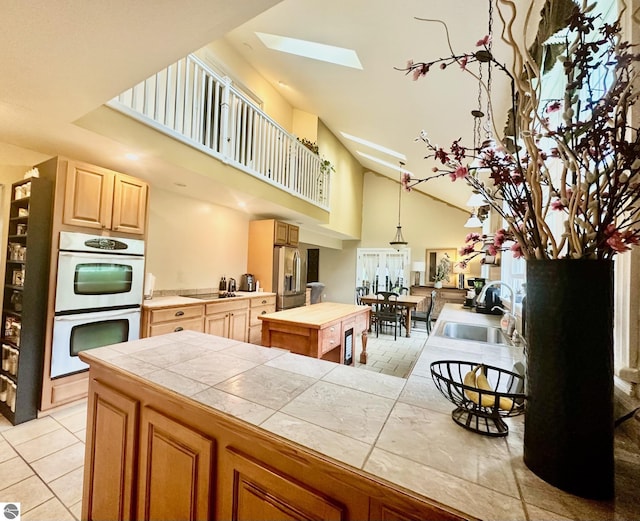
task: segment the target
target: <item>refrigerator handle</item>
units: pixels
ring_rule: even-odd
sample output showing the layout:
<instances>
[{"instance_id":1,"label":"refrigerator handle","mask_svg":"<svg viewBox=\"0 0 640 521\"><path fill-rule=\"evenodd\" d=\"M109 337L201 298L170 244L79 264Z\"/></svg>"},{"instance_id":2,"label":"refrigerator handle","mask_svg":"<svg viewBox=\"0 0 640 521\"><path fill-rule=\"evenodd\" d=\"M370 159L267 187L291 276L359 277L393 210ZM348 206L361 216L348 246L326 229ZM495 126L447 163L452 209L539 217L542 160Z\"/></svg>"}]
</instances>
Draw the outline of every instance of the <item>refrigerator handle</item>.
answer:
<instances>
[{"instance_id":1,"label":"refrigerator handle","mask_svg":"<svg viewBox=\"0 0 640 521\"><path fill-rule=\"evenodd\" d=\"M293 268L294 272L293 274L295 283L295 287L294 292L301 292L301 262L300 253L298 249L294 250L293 263Z\"/></svg>"}]
</instances>

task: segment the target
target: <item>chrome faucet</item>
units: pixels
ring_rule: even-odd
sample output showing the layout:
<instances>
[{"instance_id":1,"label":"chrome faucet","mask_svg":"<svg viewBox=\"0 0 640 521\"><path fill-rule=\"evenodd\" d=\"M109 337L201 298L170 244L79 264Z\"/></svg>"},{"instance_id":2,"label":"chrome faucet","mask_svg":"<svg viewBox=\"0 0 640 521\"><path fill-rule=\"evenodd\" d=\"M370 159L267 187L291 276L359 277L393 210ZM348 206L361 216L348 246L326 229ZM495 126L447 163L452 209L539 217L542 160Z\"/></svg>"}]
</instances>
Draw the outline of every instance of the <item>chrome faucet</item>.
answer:
<instances>
[{"instance_id":1,"label":"chrome faucet","mask_svg":"<svg viewBox=\"0 0 640 521\"><path fill-rule=\"evenodd\" d=\"M489 281L482 289L480 293L477 298L476 302L482 306L484 306L486 294L487 289L492 286L497 286L501 285L506 287L510 291L511 299L510 313L515 313L515 293L511 287L506 283L500 280L496 280L494 281ZM494 309L498 306L494 306L493 310Z\"/></svg>"}]
</instances>

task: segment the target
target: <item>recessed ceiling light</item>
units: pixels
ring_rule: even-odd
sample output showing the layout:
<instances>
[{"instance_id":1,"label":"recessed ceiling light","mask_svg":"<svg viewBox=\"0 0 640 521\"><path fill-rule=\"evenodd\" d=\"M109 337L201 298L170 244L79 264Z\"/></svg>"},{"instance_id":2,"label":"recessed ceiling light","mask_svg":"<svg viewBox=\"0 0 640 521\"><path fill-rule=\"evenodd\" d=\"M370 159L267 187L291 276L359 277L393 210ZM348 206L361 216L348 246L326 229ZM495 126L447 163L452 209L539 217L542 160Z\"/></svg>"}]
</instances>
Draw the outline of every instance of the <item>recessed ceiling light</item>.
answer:
<instances>
[{"instance_id":1,"label":"recessed ceiling light","mask_svg":"<svg viewBox=\"0 0 640 521\"><path fill-rule=\"evenodd\" d=\"M322 61L357 69L363 69L362 65L355 51L353 50L315 42L266 33L257 32L255 33L265 46L273 50L287 53Z\"/></svg>"},{"instance_id":2,"label":"recessed ceiling light","mask_svg":"<svg viewBox=\"0 0 640 521\"><path fill-rule=\"evenodd\" d=\"M360 151L357 151L358 154L365 158L397 171L401 168L399 164L394 164L389 162L370 155ZM402 171L408 173L412 175L412 173L406 169L402 167Z\"/></svg>"},{"instance_id":3,"label":"recessed ceiling light","mask_svg":"<svg viewBox=\"0 0 640 521\"><path fill-rule=\"evenodd\" d=\"M350 140L382 152L402 160L406 160L406 155L383 146L364 139L349 134L341 131L341 135Z\"/></svg>"},{"instance_id":4,"label":"recessed ceiling light","mask_svg":"<svg viewBox=\"0 0 640 521\"><path fill-rule=\"evenodd\" d=\"M139 155L138 155L134 153L128 153L124 156L128 159L134 161L136 161L140 159Z\"/></svg>"}]
</instances>

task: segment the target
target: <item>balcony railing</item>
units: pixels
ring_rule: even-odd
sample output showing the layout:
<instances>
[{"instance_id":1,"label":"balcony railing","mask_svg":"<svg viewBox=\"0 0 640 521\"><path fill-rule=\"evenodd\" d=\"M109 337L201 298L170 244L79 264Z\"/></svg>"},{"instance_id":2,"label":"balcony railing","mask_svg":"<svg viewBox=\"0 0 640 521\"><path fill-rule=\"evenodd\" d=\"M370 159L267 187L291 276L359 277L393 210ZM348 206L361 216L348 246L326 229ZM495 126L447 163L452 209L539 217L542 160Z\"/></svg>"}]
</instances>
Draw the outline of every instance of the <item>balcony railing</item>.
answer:
<instances>
[{"instance_id":1,"label":"balcony railing","mask_svg":"<svg viewBox=\"0 0 640 521\"><path fill-rule=\"evenodd\" d=\"M190 55L124 92L109 102L109 106L243 171L324 209L329 209L329 170L322 167L321 159L260 110L258 106L232 85L230 79L219 76L195 56Z\"/></svg>"}]
</instances>

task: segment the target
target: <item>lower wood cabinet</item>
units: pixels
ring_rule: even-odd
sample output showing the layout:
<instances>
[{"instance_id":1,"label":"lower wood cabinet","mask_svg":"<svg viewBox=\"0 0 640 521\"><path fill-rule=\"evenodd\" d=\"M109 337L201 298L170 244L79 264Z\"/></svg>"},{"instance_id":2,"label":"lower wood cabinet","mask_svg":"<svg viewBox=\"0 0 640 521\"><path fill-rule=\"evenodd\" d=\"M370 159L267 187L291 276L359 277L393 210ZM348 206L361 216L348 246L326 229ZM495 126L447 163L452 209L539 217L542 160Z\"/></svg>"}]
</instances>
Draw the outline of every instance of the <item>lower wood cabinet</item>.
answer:
<instances>
[{"instance_id":1,"label":"lower wood cabinet","mask_svg":"<svg viewBox=\"0 0 640 521\"><path fill-rule=\"evenodd\" d=\"M276 311L276 299L275 295L267 295L269 296L250 297L249 322L249 333L248 342L254 344L261 345L262 323L259 318L262 315Z\"/></svg>"},{"instance_id":2,"label":"lower wood cabinet","mask_svg":"<svg viewBox=\"0 0 640 521\"><path fill-rule=\"evenodd\" d=\"M238 300L212 303L206 305L205 328L205 333L245 342L247 341L248 334L249 314L249 306L247 298Z\"/></svg>"},{"instance_id":3,"label":"lower wood cabinet","mask_svg":"<svg viewBox=\"0 0 640 521\"><path fill-rule=\"evenodd\" d=\"M229 492L232 499L231 519L275 521L286 520L314 520L318 519L339 521L348 517L348 508L332 500L318 491L305 486L292 477L275 469L267 464L243 454L232 448L227 448L225 455L227 461L225 482L234 486Z\"/></svg>"},{"instance_id":4,"label":"lower wood cabinet","mask_svg":"<svg viewBox=\"0 0 640 521\"><path fill-rule=\"evenodd\" d=\"M83 520L230 520L239 521L324 520L415 521L427 519L460 521L465 518L448 508L419 498L362 471L331 460L219 411L204 406L104 363L91 362L82 516Z\"/></svg>"},{"instance_id":5,"label":"lower wood cabinet","mask_svg":"<svg viewBox=\"0 0 640 521\"><path fill-rule=\"evenodd\" d=\"M141 412L139 454L138 495L137 519L173 520L209 519L211 489L213 482L211 478L214 474L213 458L214 450L214 441L158 412L145 406Z\"/></svg>"},{"instance_id":6,"label":"lower wood cabinet","mask_svg":"<svg viewBox=\"0 0 640 521\"><path fill-rule=\"evenodd\" d=\"M139 402L132 398L96 380L91 382L88 400L88 425L92 426L91 435L87 435L86 442L82 520L125 520L134 519L134 491L137 478L136 464L138 451Z\"/></svg>"},{"instance_id":7,"label":"lower wood cabinet","mask_svg":"<svg viewBox=\"0 0 640 521\"><path fill-rule=\"evenodd\" d=\"M157 309L144 309L142 317L142 333L144 337L155 336L185 330L190 330L200 332L204 332L204 315L205 305L199 305L177 306Z\"/></svg>"}]
</instances>

